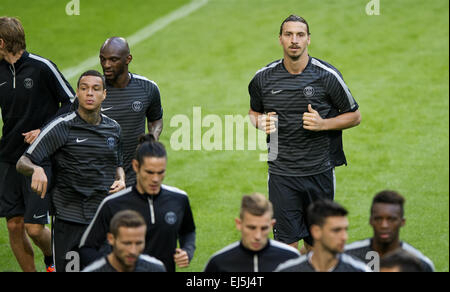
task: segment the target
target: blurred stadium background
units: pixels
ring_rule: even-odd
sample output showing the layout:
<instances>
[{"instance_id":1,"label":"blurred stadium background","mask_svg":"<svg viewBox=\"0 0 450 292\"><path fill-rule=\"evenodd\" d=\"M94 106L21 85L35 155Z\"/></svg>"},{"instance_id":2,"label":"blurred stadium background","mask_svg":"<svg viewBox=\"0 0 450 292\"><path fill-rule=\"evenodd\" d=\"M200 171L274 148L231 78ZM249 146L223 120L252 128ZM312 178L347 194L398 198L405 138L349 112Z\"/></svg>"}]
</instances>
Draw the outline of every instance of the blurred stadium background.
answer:
<instances>
[{"instance_id":1,"label":"blurred stadium background","mask_svg":"<svg viewBox=\"0 0 450 292\"><path fill-rule=\"evenodd\" d=\"M197 250L190 267L181 271L201 271L211 254L239 238L233 220L238 214L241 195L256 191L267 194L267 164L258 160L260 151L174 151L170 146L170 136L178 128L170 127L171 117L181 114L192 118L193 106L201 107L203 117L209 114L246 116L249 108L247 86L256 71L272 61L282 57L282 50L278 43L278 31L282 20L292 13L305 17L312 28L310 55L330 62L340 70L359 104L363 120L361 126L344 132L344 143L349 165L337 169L337 200L350 210L349 242L372 236L368 222L370 202L375 193L385 188L397 190L406 197L406 225L401 232L401 238L416 247L433 260L438 271L449 271L449 2L445 0L379 0L380 15L368 15L365 10L369 0L322 1L306 0L224 0L194 1L199 7L187 15L182 15L191 0L144 1L94 0L80 0L80 15L69 16L65 9L70 0L1 0L0 15L19 17L25 27L28 51L51 59L68 76L76 71L74 67L96 55L105 39L112 36L129 37L148 25L164 23L159 29L131 48L134 59L129 70L156 81L161 89L165 126L161 139L168 149L169 162L165 183L185 190L189 195L197 227ZM20 271L10 249L5 222L3 218L0 222L0 271ZM44 270L41 254L36 248L37 267ZM168 17L173 11L179 11L181 16ZM75 89L76 76L68 79ZM101 69L97 62L92 68Z\"/></svg>"}]
</instances>

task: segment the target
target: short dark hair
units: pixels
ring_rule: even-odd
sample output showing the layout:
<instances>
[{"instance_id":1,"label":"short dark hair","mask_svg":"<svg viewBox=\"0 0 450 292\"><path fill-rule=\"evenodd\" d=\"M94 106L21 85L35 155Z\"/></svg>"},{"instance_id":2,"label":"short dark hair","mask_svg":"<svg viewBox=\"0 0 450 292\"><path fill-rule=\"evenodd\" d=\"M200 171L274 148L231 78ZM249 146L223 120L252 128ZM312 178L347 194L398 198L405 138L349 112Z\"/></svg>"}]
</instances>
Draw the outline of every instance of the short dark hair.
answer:
<instances>
[{"instance_id":1,"label":"short dark hair","mask_svg":"<svg viewBox=\"0 0 450 292\"><path fill-rule=\"evenodd\" d=\"M285 19L282 23L280 27L280 30L279 35L281 36L283 31L283 27L286 22L299 22L304 23L307 27L307 34L310 35L309 25L305 19L299 16L295 15L291 15Z\"/></svg>"},{"instance_id":2,"label":"short dark hair","mask_svg":"<svg viewBox=\"0 0 450 292\"><path fill-rule=\"evenodd\" d=\"M371 215L373 212L373 208L376 203L382 203L386 204L399 205L401 208L401 215L403 218L404 212L404 205L405 201L404 197L399 194L398 192L391 190L384 190L378 193L377 193L373 199L371 209Z\"/></svg>"},{"instance_id":3,"label":"short dark hair","mask_svg":"<svg viewBox=\"0 0 450 292\"><path fill-rule=\"evenodd\" d=\"M268 212L269 212L272 218L273 214L273 207L271 202L263 195L259 193L254 193L250 195L244 195L242 199L241 205L240 218L243 219L245 211L255 216L262 216Z\"/></svg>"},{"instance_id":4,"label":"short dark hair","mask_svg":"<svg viewBox=\"0 0 450 292\"><path fill-rule=\"evenodd\" d=\"M425 272L422 264L419 259L418 260L415 256L400 248L396 250L387 254L381 258L380 263L380 268L391 268L398 267L400 272Z\"/></svg>"},{"instance_id":5,"label":"short dark hair","mask_svg":"<svg viewBox=\"0 0 450 292\"><path fill-rule=\"evenodd\" d=\"M22 25L19 19L12 17L8 17L0 17L0 37L5 43L5 47L6 51L15 55L21 51L26 49L25 33Z\"/></svg>"},{"instance_id":6,"label":"short dark hair","mask_svg":"<svg viewBox=\"0 0 450 292\"><path fill-rule=\"evenodd\" d=\"M89 70L85 72L79 77L77 84L77 87L79 87L81 79L86 76L93 76L101 78L103 86L103 89L106 89L106 85L104 76L99 72L95 70Z\"/></svg>"},{"instance_id":7,"label":"short dark hair","mask_svg":"<svg viewBox=\"0 0 450 292\"><path fill-rule=\"evenodd\" d=\"M145 225L146 227L146 223L142 215L135 211L131 210L122 210L124 211L120 211L114 215L110 223L110 233L112 233L116 238L118 235L119 229L120 227L137 228Z\"/></svg>"},{"instance_id":8,"label":"short dark hair","mask_svg":"<svg viewBox=\"0 0 450 292\"><path fill-rule=\"evenodd\" d=\"M149 157L166 158L167 160L167 153L165 148L163 144L157 141L156 141L155 137L151 134L144 134L146 135L141 135L139 138L139 144L137 147L135 154L135 159L140 163L138 164L142 164L145 157Z\"/></svg>"},{"instance_id":9,"label":"short dark hair","mask_svg":"<svg viewBox=\"0 0 450 292\"><path fill-rule=\"evenodd\" d=\"M310 227L313 225L323 226L327 217L343 217L347 215L348 211L343 207L337 203L329 200L319 200L309 205L307 212L307 218L308 226Z\"/></svg>"}]
</instances>

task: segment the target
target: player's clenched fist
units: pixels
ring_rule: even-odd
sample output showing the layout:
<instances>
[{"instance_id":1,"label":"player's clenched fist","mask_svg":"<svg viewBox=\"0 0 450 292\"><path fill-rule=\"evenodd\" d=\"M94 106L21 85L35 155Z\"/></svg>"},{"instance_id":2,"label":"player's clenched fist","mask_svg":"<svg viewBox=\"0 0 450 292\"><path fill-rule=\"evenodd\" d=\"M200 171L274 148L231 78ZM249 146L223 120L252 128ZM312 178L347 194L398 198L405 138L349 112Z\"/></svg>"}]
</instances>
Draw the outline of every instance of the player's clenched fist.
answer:
<instances>
[{"instance_id":1,"label":"player's clenched fist","mask_svg":"<svg viewBox=\"0 0 450 292\"><path fill-rule=\"evenodd\" d=\"M270 134L276 131L276 122L278 121L276 112L270 112L268 113L259 115L258 120L258 128L263 131L267 134Z\"/></svg>"},{"instance_id":2,"label":"player's clenched fist","mask_svg":"<svg viewBox=\"0 0 450 292\"><path fill-rule=\"evenodd\" d=\"M35 167L32 177L32 182L31 187L34 192L35 192L43 198L44 198L46 193L47 189L48 180L43 168L39 167L37 167L36 169Z\"/></svg>"}]
</instances>

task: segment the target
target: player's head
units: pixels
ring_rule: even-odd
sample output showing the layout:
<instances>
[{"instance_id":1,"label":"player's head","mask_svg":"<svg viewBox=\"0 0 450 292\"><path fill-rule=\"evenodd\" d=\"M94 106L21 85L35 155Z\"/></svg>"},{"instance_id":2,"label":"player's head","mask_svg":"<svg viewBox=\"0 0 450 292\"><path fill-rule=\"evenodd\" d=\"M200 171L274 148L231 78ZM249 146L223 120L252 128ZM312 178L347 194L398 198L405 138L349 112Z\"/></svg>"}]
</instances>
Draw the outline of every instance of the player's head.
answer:
<instances>
[{"instance_id":1,"label":"player's head","mask_svg":"<svg viewBox=\"0 0 450 292\"><path fill-rule=\"evenodd\" d=\"M153 195L158 194L165 176L167 161L167 153L163 144L155 140L153 135L148 134L140 137L139 140L139 144L136 150L135 157L132 162L133 169L136 173L138 191Z\"/></svg>"},{"instance_id":2,"label":"player's head","mask_svg":"<svg viewBox=\"0 0 450 292\"><path fill-rule=\"evenodd\" d=\"M110 223L110 231L107 235L108 242L113 247L112 256L116 262L122 266L125 270L133 269L139 256L144 249L145 245L146 230L147 228L145 221L139 213L131 210L126 210L118 212L114 215Z\"/></svg>"},{"instance_id":3,"label":"player's head","mask_svg":"<svg viewBox=\"0 0 450 292\"><path fill-rule=\"evenodd\" d=\"M283 21L281 25L280 30L279 37L280 43L283 47L285 58L289 58L295 61L305 54L309 54L308 53L307 49L310 43L310 35L309 26L306 20L296 15L291 15Z\"/></svg>"},{"instance_id":4,"label":"player's head","mask_svg":"<svg viewBox=\"0 0 450 292\"><path fill-rule=\"evenodd\" d=\"M95 111L99 109L106 96L105 81L101 73L94 70L90 70L83 73L79 78L77 84L77 98L79 102L79 108L89 111Z\"/></svg>"},{"instance_id":5,"label":"player's head","mask_svg":"<svg viewBox=\"0 0 450 292\"><path fill-rule=\"evenodd\" d=\"M396 250L387 254L381 258L380 263L380 272L425 272L421 262L416 257L404 250L400 248Z\"/></svg>"},{"instance_id":6,"label":"player's head","mask_svg":"<svg viewBox=\"0 0 450 292\"><path fill-rule=\"evenodd\" d=\"M348 234L347 233L349 224L347 217L348 211L337 203L329 200L321 200L313 203L308 207L307 216L311 235L314 240L314 248L320 248L332 254L337 254L343 252L345 244L348 238Z\"/></svg>"},{"instance_id":7,"label":"player's head","mask_svg":"<svg viewBox=\"0 0 450 292\"><path fill-rule=\"evenodd\" d=\"M103 71L104 75L106 79L109 83L114 83L118 78L124 74L128 74L128 65L132 60L132 56L130 53L129 45L125 39L120 37L111 37L105 41L100 50L100 61Z\"/></svg>"},{"instance_id":8,"label":"player's head","mask_svg":"<svg viewBox=\"0 0 450 292\"><path fill-rule=\"evenodd\" d=\"M254 251L258 251L264 248L267 244L268 240L268 236L275 223L275 219L273 219L273 208L271 202L266 199L264 195L257 193L253 193L255 194L243 196L241 204L240 217L235 219L237 229L242 233L242 243L246 248Z\"/></svg>"},{"instance_id":9,"label":"player's head","mask_svg":"<svg viewBox=\"0 0 450 292\"><path fill-rule=\"evenodd\" d=\"M3 57L7 54L17 55L17 54L26 49L25 34L23 27L21 23L17 18L11 17L0 17L0 57L4 58Z\"/></svg>"},{"instance_id":10,"label":"player's head","mask_svg":"<svg viewBox=\"0 0 450 292\"><path fill-rule=\"evenodd\" d=\"M399 241L400 228L405 225L404 210L404 205L405 199L397 192L390 190L385 190L376 194L372 202L370 218L370 224L373 228L374 232L374 238L378 243L387 244L391 244Z\"/></svg>"}]
</instances>

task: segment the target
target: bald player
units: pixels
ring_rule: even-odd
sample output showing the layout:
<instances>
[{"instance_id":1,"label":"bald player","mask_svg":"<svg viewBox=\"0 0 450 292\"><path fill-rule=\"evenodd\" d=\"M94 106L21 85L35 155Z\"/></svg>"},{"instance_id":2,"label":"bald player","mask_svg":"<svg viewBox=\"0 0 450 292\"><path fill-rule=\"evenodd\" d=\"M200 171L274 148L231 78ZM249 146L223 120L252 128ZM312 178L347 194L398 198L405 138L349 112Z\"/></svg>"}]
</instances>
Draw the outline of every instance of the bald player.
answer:
<instances>
[{"instance_id":1,"label":"bald player","mask_svg":"<svg viewBox=\"0 0 450 292\"><path fill-rule=\"evenodd\" d=\"M112 37L105 41L100 50L100 61L106 81L106 86L108 97L103 103L101 109L102 113L115 120L119 123L122 129L123 137L123 155L124 163L123 167L126 174L126 182L127 186L132 186L136 184L136 177L131 164L138 142L138 137L145 132L145 125L147 120L148 131L158 140L163 128L163 110L161 104L159 88L156 83L142 76L129 72L128 67L132 60L128 43L124 38L118 37Z\"/></svg>"}]
</instances>

